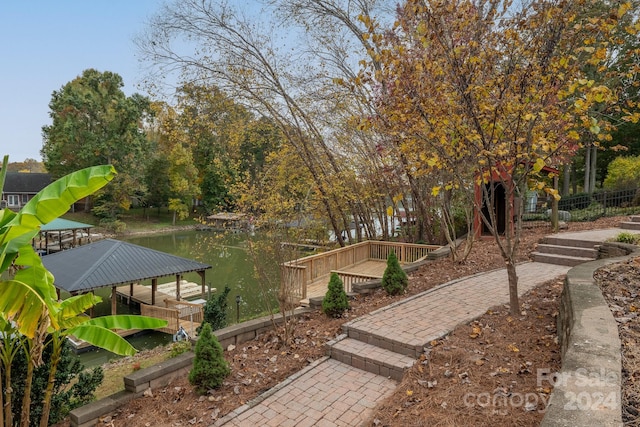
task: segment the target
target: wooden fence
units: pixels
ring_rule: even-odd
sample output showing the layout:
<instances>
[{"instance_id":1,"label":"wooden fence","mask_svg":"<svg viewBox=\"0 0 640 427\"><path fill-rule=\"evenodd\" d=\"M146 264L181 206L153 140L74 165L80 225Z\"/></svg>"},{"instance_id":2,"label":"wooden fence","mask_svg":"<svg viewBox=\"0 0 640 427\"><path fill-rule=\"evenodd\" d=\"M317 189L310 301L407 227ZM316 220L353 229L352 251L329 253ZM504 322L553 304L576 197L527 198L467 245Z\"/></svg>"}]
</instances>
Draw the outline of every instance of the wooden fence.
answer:
<instances>
[{"instance_id":1,"label":"wooden fence","mask_svg":"<svg viewBox=\"0 0 640 427\"><path fill-rule=\"evenodd\" d=\"M165 299L165 303L166 307L153 306L145 304L141 304L141 315L153 317L165 320L168 322L167 326L158 330L166 333L175 334L179 330L180 324L190 335L203 321L203 307L201 304Z\"/></svg>"},{"instance_id":2,"label":"wooden fence","mask_svg":"<svg viewBox=\"0 0 640 427\"><path fill-rule=\"evenodd\" d=\"M337 271L356 264L372 260L386 261L389 254L393 250L401 264L408 264L425 259L428 253L441 247L436 245L424 245L396 242L366 241L334 250L301 258L282 264L284 284L287 294L299 301L307 298L307 286L314 281L324 278L328 278L332 271ZM351 284L360 281L370 279L369 276L361 276L354 272L342 276L349 293Z\"/></svg>"}]
</instances>

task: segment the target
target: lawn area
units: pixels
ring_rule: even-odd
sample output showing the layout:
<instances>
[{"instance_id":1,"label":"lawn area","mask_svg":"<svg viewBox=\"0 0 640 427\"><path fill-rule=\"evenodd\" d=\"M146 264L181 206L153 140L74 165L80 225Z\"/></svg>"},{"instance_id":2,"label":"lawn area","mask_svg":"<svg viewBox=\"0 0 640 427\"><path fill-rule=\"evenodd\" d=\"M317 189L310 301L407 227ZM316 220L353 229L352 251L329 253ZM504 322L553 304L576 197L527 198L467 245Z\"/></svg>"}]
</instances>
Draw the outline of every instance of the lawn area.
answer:
<instances>
[{"instance_id":1,"label":"lawn area","mask_svg":"<svg viewBox=\"0 0 640 427\"><path fill-rule=\"evenodd\" d=\"M176 224L172 225L173 213L165 208L158 209L154 208L152 209L134 208L120 215L120 220L126 224L124 233L150 232L163 230L174 227L181 227L199 224L199 217L204 214L200 212L195 212L188 218L184 220L176 219ZM62 216L63 218L96 226L96 231L100 232L99 219L90 213L82 212L70 212Z\"/></svg>"}]
</instances>

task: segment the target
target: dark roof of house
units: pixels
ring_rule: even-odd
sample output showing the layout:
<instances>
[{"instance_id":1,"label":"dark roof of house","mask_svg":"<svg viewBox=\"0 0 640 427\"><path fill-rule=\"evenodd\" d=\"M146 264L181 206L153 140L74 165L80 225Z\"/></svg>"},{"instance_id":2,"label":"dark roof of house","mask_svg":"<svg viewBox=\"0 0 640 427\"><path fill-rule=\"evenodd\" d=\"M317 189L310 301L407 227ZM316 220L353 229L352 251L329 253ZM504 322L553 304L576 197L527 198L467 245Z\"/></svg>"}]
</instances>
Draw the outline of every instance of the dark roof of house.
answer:
<instances>
[{"instance_id":1,"label":"dark roof of house","mask_svg":"<svg viewBox=\"0 0 640 427\"><path fill-rule=\"evenodd\" d=\"M94 227L94 225L82 223L74 221L61 218L56 218L50 222L41 226L41 231L57 231L72 230L92 228Z\"/></svg>"},{"instance_id":2,"label":"dark roof of house","mask_svg":"<svg viewBox=\"0 0 640 427\"><path fill-rule=\"evenodd\" d=\"M48 185L53 181L51 175L47 173L29 173L7 172L3 190L4 193L23 193L36 194Z\"/></svg>"},{"instance_id":3,"label":"dark roof of house","mask_svg":"<svg viewBox=\"0 0 640 427\"><path fill-rule=\"evenodd\" d=\"M83 292L103 287L131 283L153 278L179 274L195 271L204 271L212 266L129 243L111 239L106 239L49 255L43 256L42 260L45 267L54 275L56 288L62 289L69 292Z\"/></svg>"}]
</instances>

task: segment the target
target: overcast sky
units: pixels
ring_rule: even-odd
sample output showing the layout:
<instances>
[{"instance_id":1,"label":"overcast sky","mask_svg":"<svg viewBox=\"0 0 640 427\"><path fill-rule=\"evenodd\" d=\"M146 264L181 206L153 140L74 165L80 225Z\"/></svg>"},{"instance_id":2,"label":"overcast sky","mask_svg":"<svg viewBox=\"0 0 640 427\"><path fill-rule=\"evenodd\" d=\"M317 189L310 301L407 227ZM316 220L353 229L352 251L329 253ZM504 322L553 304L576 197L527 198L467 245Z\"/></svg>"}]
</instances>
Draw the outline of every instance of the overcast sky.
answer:
<instances>
[{"instance_id":1,"label":"overcast sky","mask_svg":"<svg viewBox=\"0 0 640 427\"><path fill-rule=\"evenodd\" d=\"M138 85L143 75L133 40L134 36L144 30L145 23L162 5L162 0L33 0L29 1L1 0L0 8L0 158L6 154L10 156L10 161L24 161L27 157L41 160L40 151L42 144L41 127L50 123L48 106L53 91L57 90L89 68L118 73L124 80L124 91L128 96L135 92L146 94Z\"/></svg>"}]
</instances>

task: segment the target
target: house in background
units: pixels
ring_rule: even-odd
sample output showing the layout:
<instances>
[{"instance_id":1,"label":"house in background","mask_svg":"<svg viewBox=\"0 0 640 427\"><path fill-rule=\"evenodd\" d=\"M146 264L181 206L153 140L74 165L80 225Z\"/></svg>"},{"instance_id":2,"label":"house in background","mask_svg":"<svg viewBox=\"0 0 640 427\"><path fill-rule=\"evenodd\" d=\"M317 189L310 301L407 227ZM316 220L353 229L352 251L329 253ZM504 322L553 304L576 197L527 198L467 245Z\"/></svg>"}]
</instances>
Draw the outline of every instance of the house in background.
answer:
<instances>
[{"instance_id":1,"label":"house in background","mask_svg":"<svg viewBox=\"0 0 640 427\"><path fill-rule=\"evenodd\" d=\"M51 175L46 173L29 173L7 172L3 189L0 201L0 208L8 207L13 210L18 210L23 206L40 191L52 182Z\"/></svg>"}]
</instances>

